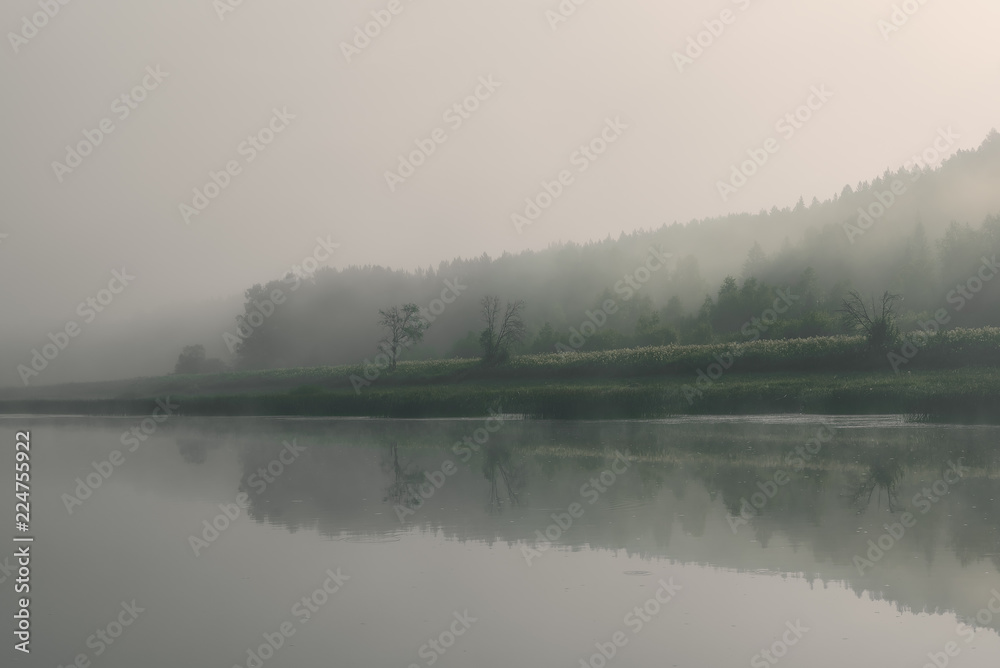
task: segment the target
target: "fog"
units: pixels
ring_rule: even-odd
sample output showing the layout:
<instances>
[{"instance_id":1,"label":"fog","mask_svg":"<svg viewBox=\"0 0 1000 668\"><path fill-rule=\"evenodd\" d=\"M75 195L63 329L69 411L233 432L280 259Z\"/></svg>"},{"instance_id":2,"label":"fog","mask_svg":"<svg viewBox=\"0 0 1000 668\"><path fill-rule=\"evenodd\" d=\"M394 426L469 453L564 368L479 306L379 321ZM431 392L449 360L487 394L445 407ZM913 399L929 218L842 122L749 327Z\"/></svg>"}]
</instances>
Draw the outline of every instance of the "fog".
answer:
<instances>
[{"instance_id":1,"label":"fog","mask_svg":"<svg viewBox=\"0 0 1000 668\"><path fill-rule=\"evenodd\" d=\"M655 312L684 339L696 341L695 319L707 294L718 300L724 278L755 279L775 290L800 284L810 268L817 311L828 312L845 290L900 292L911 317L946 306L950 288L976 273L980 255L998 250L1000 143L991 132L1000 117L999 59L994 45L1000 5L982 0L919 4L846 0L835 5L747 0L696 3L632 1L466 3L453 0L321 4L254 0L145 5L109 1L16 0L0 9L6 40L0 71L4 85L0 233L0 386L13 387L170 373L184 345L200 344L227 363L260 366L351 363L376 354L378 309L405 302L428 306L452 280L468 286L441 314L411 358L460 353L455 343L478 326L478 301L486 294L524 301L531 342L546 323L563 336L645 261L650 246L671 257L612 325L628 344L641 315ZM270 284L260 299L279 289L287 300L258 332L261 353L241 360L223 337L245 311L246 290ZM987 285L956 325L996 325L997 286ZM17 368L55 339L68 343L28 382ZM859 212L881 201L886 210L865 229L856 228ZM283 280L305 266L311 276ZM62 340L72 322L80 331ZM715 317L715 336L727 334Z\"/></svg>"}]
</instances>

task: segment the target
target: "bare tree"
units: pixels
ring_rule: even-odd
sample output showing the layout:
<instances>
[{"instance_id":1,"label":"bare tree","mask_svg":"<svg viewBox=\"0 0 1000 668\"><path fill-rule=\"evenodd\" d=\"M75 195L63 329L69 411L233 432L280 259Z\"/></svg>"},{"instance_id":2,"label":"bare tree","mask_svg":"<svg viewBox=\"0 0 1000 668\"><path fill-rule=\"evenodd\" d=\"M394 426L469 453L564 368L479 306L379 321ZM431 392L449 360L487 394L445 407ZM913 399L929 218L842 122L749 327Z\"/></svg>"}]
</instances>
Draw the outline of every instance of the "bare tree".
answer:
<instances>
[{"instance_id":1,"label":"bare tree","mask_svg":"<svg viewBox=\"0 0 1000 668\"><path fill-rule=\"evenodd\" d=\"M398 442L391 442L387 452L384 452L380 463L381 470L391 476L391 481L385 490L383 501L410 509L422 506L423 500L417 490L417 485L424 480L423 474L411 464L404 465L399 461Z\"/></svg>"},{"instance_id":2,"label":"bare tree","mask_svg":"<svg viewBox=\"0 0 1000 668\"><path fill-rule=\"evenodd\" d=\"M378 324L386 330L386 335L379 341L379 347L385 351L390 360L389 370L395 370L397 359L403 348L420 342L429 325L419 314L419 310L415 303L409 303L401 306L393 306L388 309L379 310L380 317Z\"/></svg>"},{"instance_id":3,"label":"bare tree","mask_svg":"<svg viewBox=\"0 0 1000 668\"><path fill-rule=\"evenodd\" d=\"M486 296L481 300L482 318L486 327L480 335L480 343L483 350L483 361L490 365L504 363L508 358L511 347L524 341L527 331L521 313L524 306L524 300L519 300L512 302L508 301L501 316L499 298L495 296Z\"/></svg>"},{"instance_id":4,"label":"bare tree","mask_svg":"<svg viewBox=\"0 0 1000 668\"><path fill-rule=\"evenodd\" d=\"M857 490L852 498L852 503L857 509L858 514L864 513L870 504L870 499L874 492L878 491L878 507L881 508L881 493L884 488L886 492L889 512L897 512L899 508L896 501L897 487L905 472L903 462L899 459L884 452L877 452L875 460L870 463L868 475L862 479Z\"/></svg>"},{"instance_id":5,"label":"bare tree","mask_svg":"<svg viewBox=\"0 0 1000 668\"><path fill-rule=\"evenodd\" d=\"M874 297L871 298L870 309L857 291L851 291L848 298L844 299L840 310L847 325L865 335L869 350L879 352L887 350L893 346L899 339L899 333L894 321L894 304L901 296L885 291L882 296L880 305L877 306Z\"/></svg>"},{"instance_id":6,"label":"bare tree","mask_svg":"<svg viewBox=\"0 0 1000 668\"><path fill-rule=\"evenodd\" d=\"M185 346L182 351L175 366L174 374L197 374L201 372L206 360L206 352L204 346L200 345L193 345Z\"/></svg>"},{"instance_id":7,"label":"bare tree","mask_svg":"<svg viewBox=\"0 0 1000 668\"><path fill-rule=\"evenodd\" d=\"M490 484L488 509L490 514L498 513L502 511L505 504L512 506L519 505L518 494L524 486L526 478L526 469L523 463L515 463L510 449L506 446L491 444L485 448L482 472ZM503 497L500 487L501 480L506 491L506 501Z\"/></svg>"}]
</instances>

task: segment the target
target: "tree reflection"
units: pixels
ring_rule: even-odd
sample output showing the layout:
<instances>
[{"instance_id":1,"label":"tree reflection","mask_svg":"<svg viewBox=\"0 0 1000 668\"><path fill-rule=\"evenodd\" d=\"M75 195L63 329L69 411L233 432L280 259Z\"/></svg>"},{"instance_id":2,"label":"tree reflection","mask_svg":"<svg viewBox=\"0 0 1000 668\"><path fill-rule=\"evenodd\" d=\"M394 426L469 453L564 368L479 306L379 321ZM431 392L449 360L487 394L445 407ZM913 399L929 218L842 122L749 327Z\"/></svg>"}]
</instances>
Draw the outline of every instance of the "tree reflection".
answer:
<instances>
[{"instance_id":1,"label":"tree reflection","mask_svg":"<svg viewBox=\"0 0 1000 668\"><path fill-rule=\"evenodd\" d=\"M927 572L953 578L957 568L1000 568L1000 458L994 430L880 429L845 435L801 469L787 455L812 432L811 427L783 436L783 428L740 425L712 432L705 424L652 426L545 423L518 425L516 437L505 432L506 447L494 436L467 461L461 459L443 487L435 490L425 471L435 475L448 453L440 444L455 442L469 427L446 422L432 430L424 423L338 422L335 430L308 422L296 427L299 441L328 444L309 450L308 462L294 463L264 487L260 472L279 455L286 430L242 435L237 441L243 480L240 489L250 497L249 517L290 529L314 529L323 536L396 536L406 512L371 512L378 498L421 513L418 529L461 541L534 541L539 521L522 507L563 508L578 498L579 484L607 468L606 445L645 453L632 459L629 474L587 508L587 519L565 534L564 545L595 550L622 550L644 558L683 559L703 565L755 572L764 569L803 574L808 579L844 582L859 596L867 592L897 602L900 610L952 609L972 615L984 602L969 609L948 587L926 588ZM958 459L974 470L947 491L894 548L893 564L883 562L859 578L853 558L868 551L867 541L884 532L885 517L867 511L885 495L889 512L921 509L908 500ZM178 443L187 461L202 462L205 452L233 439L214 434ZM659 431L659 444L642 430Z\"/></svg>"},{"instance_id":2,"label":"tree reflection","mask_svg":"<svg viewBox=\"0 0 1000 668\"><path fill-rule=\"evenodd\" d=\"M865 513L870 505L872 495L877 491L877 507L881 510L881 503L882 489L886 492L888 510L892 513L898 512L900 509L896 501L897 486L906 470L902 460L886 451L877 451L874 455L867 474L862 480L852 498L852 504L857 510L858 514Z\"/></svg>"},{"instance_id":3,"label":"tree reflection","mask_svg":"<svg viewBox=\"0 0 1000 668\"><path fill-rule=\"evenodd\" d=\"M490 482L488 507L490 514L502 512L504 505L518 505L518 495L523 488L526 480L526 468L523 463L515 462L509 446L491 444L484 449L483 476Z\"/></svg>"},{"instance_id":4,"label":"tree reflection","mask_svg":"<svg viewBox=\"0 0 1000 668\"><path fill-rule=\"evenodd\" d=\"M418 493L416 485L423 479L421 471L412 464L404 464L399 461L398 442L394 441L383 453L380 463L381 470L385 473L390 475L390 484L386 487L383 502L388 502L412 509L418 507L422 504L422 499Z\"/></svg>"},{"instance_id":5,"label":"tree reflection","mask_svg":"<svg viewBox=\"0 0 1000 668\"><path fill-rule=\"evenodd\" d=\"M179 451L185 463L201 465L206 461L209 447L209 440L198 438L178 438L177 442Z\"/></svg>"}]
</instances>

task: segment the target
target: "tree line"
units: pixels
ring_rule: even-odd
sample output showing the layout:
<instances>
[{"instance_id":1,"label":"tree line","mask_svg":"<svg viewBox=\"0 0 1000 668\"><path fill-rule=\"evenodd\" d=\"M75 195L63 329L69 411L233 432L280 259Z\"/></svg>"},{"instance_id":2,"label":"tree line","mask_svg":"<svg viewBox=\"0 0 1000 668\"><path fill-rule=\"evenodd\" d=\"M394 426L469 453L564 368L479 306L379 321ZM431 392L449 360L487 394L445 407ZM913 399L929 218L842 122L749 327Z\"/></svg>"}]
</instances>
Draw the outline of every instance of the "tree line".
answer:
<instances>
[{"instance_id":1,"label":"tree line","mask_svg":"<svg viewBox=\"0 0 1000 668\"><path fill-rule=\"evenodd\" d=\"M1000 250L1000 193L994 185L1000 167L1000 135L993 132L976 151L960 151L936 170L891 172L807 205L801 200L793 207L669 225L584 244L567 243L536 251L455 260L412 272L367 265L317 271L314 283L305 284L262 318L256 305L286 283L287 277L250 287L239 322L256 324L242 327L231 363L239 369L352 364L371 356L373 347L395 360L477 356L494 365L516 354L730 341L754 335L764 338L795 338L853 333L858 325L844 317L845 301L855 295L871 311L873 297L891 294L891 316L897 333L907 333L941 308L948 308L951 327L1000 326L1000 288L974 277ZM675 258L672 266L656 272L631 299L622 300L613 288L636 269L650 246L666 249ZM913 184L860 236L846 233L895 180ZM459 281L468 288L442 311L427 311L446 281ZM792 300L777 318L763 318L780 294ZM614 314L602 310L609 299L616 302Z\"/></svg>"}]
</instances>

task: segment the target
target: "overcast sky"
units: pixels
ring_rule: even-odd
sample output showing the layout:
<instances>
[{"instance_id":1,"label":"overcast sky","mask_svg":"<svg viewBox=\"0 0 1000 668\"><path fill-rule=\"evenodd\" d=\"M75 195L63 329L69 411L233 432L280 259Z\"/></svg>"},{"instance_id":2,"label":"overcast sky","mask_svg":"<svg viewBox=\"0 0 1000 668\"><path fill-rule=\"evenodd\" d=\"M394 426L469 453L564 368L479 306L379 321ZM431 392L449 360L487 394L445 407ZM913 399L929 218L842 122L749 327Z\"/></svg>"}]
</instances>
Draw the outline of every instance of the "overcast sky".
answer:
<instances>
[{"instance_id":1,"label":"overcast sky","mask_svg":"<svg viewBox=\"0 0 1000 668\"><path fill-rule=\"evenodd\" d=\"M122 266L137 278L120 299L128 310L241 293L247 286L282 274L315 250L317 236L339 244L328 264L335 267L372 263L412 269L455 257L543 248L555 241L594 239L675 221L808 202L895 168L932 144L943 127L960 137L951 149L974 148L1000 122L1000 5L993 0L928 1L892 31L893 3L888 0L656 2L652 0L589 0L565 18L557 0L244 1L229 12L227 1L8 0L0 10L3 160L0 182L0 304L8 330L15 322L46 324L73 316L77 304L106 285ZM778 147L749 182L723 200L717 185L752 150ZM559 196L532 224L517 229L510 217L539 195L543 181ZM418 146L435 150L404 180L385 176ZM193 190L211 183L209 172L234 172L201 212ZM810 118L794 130L775 125L786 114L811 101ZM384 26L367 43L356 34L381 16ZM677 59L701 34L702 52L688 61ZM34 15L50 2L59 10L50 18ZM576 151L594 140L593 160ZM66 147L85 142L78 162Z\"/></svg>"}]
</instances>

